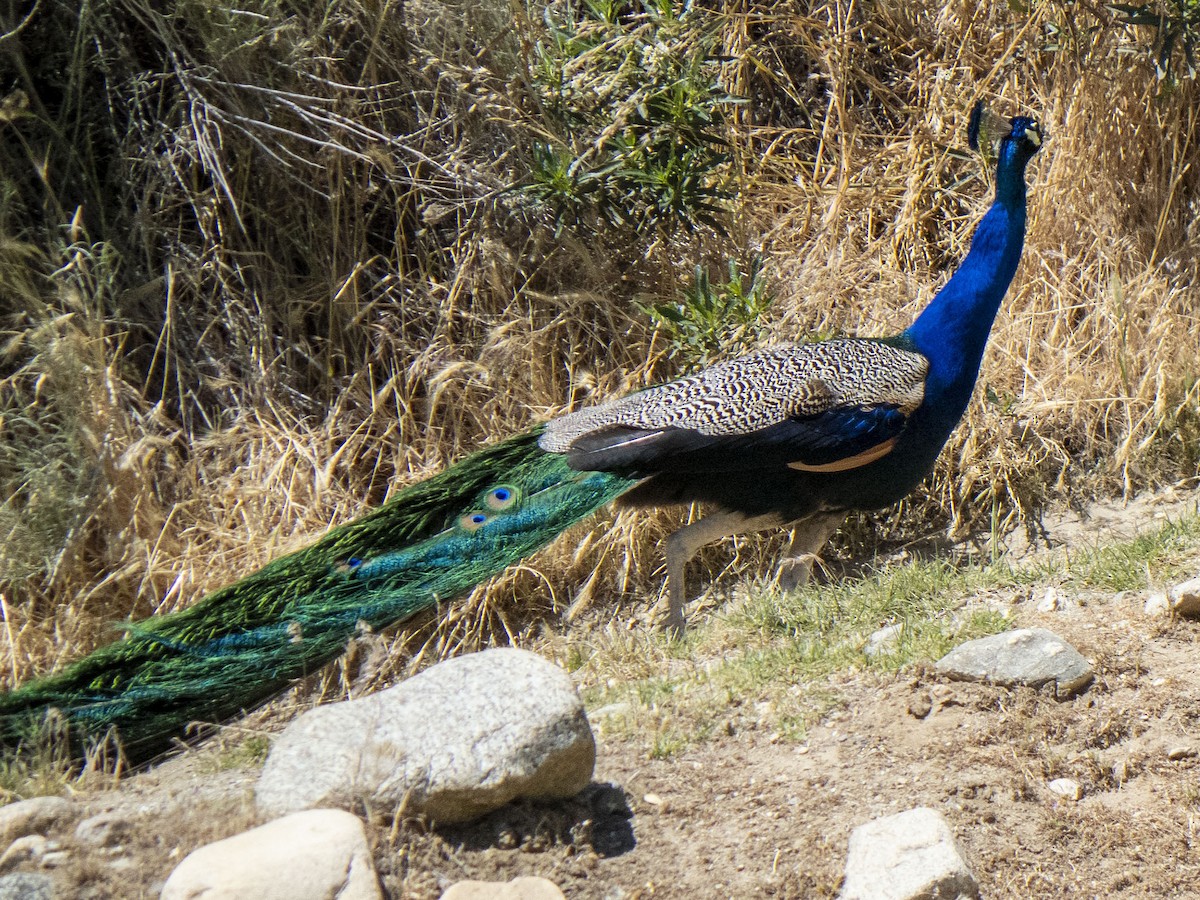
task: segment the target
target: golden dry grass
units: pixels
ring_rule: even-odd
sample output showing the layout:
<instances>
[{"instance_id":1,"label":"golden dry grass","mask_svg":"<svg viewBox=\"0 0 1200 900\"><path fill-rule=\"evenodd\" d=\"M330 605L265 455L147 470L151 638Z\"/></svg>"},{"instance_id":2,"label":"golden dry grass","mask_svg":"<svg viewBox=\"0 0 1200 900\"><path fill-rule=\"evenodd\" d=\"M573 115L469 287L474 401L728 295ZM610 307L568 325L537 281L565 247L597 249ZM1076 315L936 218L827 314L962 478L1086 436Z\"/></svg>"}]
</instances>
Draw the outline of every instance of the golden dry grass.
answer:
<instances>
[{"instance_id":1,"label":"golden dry grass","mask_svg":"<svg viewBox=\"0 0 1200 900\"><path fill-rule=\"evenodd\" d=\"M569 407L670 377L673 365L634 300L673 297L698 261L723 270L725 258L763 252L776 296L771 330L778 340L829 333L882 334L904 327L952 272L990 198L986 164L963 152L966 111L980 97L1002 113L1034 112L1052 137L1030 170L1030 221L1024 262L996 323L976 399L926 491L849 533L864 547L885 536L1001 530L1032 521L1042 505L1195 477L1200 456L1198 155L1197 84L1185 81L1163 96L1143 50L1149 39L1080 6L1045 2L1024 13L1007 3L810 2L784 11L770 4L721 5L710 17L720 31L728 90L748 100L727 123L736 196L729 235L554 234L542 214L503 190L519 177L529 143L544 133L527 89L537 9L445 3L328 2L301 16L270 0L227 22L191 3L170 19L135 1L78 27L176 50L173 69L111 83L128 104L128 130L99 142L115 160L108 185L31 176L39 160L69 157L39 126L88 122L83 103L49 108L35 60L21 85L34 126L6 116L5 168L16 196L41 191L42 230L22 219L35 205L10 198L0 205L0 290L15 300L4 324L3 433L0 589L4 610L0 680L7 685L76 657L114 634L106 623L178 608L375 505L392 491L480 445ZM439 628L382 637L333 674L332 690L387 677L397 665L539 627L547 612L658 596L658 543L680 514L601 516L460 604ZM724 577L762 571L778 541L740 540ZM135 61L114 50L113 68L133 73ZM729 563L730 549L715 548L704 561ZM62 26L48 14L29 28ZM1063 49L1048 51L1052 24Z\"/></svg>"}]
</instances>

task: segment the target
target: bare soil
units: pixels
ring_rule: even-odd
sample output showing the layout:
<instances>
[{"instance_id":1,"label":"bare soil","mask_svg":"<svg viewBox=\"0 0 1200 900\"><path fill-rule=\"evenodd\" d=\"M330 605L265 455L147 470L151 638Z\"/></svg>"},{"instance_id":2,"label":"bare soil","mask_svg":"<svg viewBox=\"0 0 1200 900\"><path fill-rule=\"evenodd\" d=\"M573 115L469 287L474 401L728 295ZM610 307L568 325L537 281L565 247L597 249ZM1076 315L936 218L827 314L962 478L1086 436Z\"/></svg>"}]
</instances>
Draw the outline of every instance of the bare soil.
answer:
<instances>
[{"instance_id":1,"label":"bare soil","mask_svg":"<svg viewBox=\"0 0 1200 900\"><path fill-rule=\"evenodd\" d=\"M1065 703L1037 691L943 681L923 664L889 677L858 673L831 681L834 710L798 744L751 726L724 728L719 737L665 759L648 758L643 744L599 734L595 784L573 802L548 806L513 805L467 827L430 829L417 822L370 821L380 876L391 898L436 898L452 882L466 878L505 881L520 875L542 875L558 883L569 898L830 897L839 889L850 831L866 820L923 805L945 814L986 898L1075 897L1200 897L1200 755L1199 623L1150 617L1143 610L1148 592L1064 596L1059 611L1038 612L1038 591L991 601L1011 603L1016 624L1050 627L1094 662L1097 676L1091 688ZM99 851L76 846L68 830L58 837L72 857L58 872L69 897L155 897L170 869L193 847L252 825L251 795L256 769L217 769L212 748L186 754L149 773L126 779L118 790L84 798L89 812L116 809L134 823L119 849ZM1056 540L1125 538L1172 508L1157 501L1101 511L1089 520L1065 517L1050 529ZM1084 794L1078 802L1049 791L1048 781L1066 777L1078 781Z\"/></svg>"}]
</instances>

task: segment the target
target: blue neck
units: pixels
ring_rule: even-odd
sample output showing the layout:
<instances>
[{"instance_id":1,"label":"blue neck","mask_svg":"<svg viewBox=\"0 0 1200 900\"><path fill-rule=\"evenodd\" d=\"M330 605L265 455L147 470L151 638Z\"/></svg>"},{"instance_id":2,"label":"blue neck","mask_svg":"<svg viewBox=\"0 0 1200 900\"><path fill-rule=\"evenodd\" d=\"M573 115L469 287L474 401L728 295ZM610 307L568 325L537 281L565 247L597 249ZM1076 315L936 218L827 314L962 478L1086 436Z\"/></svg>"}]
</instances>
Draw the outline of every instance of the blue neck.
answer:
<instances>
[{"instance_id":1,"label":"blue neck","mask_svg":"<svg viewBox=\"0 0 1200 900\"><path fill-rule=\"evenodd\" d=\"M1017 268L1022 249L1026 219L1026 196L1024 173L1028 155L1021 153L1015 142L1006 140L1002 145L997 171L995 201L976 229L970 251L956 272L903 336L931 362L923 405L957 421L969 400L995 314Z\"/></svg>"}]
</instances>

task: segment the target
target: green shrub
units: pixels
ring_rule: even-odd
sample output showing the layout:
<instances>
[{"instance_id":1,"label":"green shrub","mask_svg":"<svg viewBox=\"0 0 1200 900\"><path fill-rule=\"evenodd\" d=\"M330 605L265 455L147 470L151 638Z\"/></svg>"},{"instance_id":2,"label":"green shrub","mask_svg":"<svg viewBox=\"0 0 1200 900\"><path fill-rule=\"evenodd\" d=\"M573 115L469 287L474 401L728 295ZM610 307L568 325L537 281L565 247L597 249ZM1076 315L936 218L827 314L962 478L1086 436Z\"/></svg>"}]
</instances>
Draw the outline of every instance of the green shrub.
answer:
<instances>
[{"instance_id":1,"label":"green shrub","mask_svg":"<svg viewBox=\"0 0 1200 900\"><path fill-rule=\"evenodd\" d=\"M1158 78L1171 88L1180 78L1194 79L1196 72L1196 50L1200 42L1200 0L1157 0L1151 3L1129 4L1119 3L1110 5L1118 22L1129 27L1140 26L1152 29L1152 37L1149 48ZM1180 67L1180 56L1183 64L1182 73Z\"/></svg>"},{"instance_id":2,"label":"green shrub","mask_svg":"<svg viewBox=\"0 0 1200 900\"><path fill-rule=\"evenodd\" d=\"M680 357L687 367L707 365L717 353L724 355L751 348L760 338L763 325L761 319L773 302L762 274L762 260L755 257L744 274L736 261L730 260L728 281L714 284L702 267L696 266L693 284L682 292L678 300L649 307L645 310L669 339L671 357Z\"/></svg>"},{"instance_id":3,"label":"green shrub","mask_svg":"<svg viewBox=\"0 0 1200 900\"><path fill-rule=\"evenodd\" d=\"M570 8L545 13L546 33L535 49L534 82L547 127L557 132L533 147L530 193L551 207L557 226L593 227L599 220L613 226L659 229L708 227L723 231L724 170L727 159L723 128L726 108L736 101L722 89L715 31L705 26L703 14L688 4L678 5L672 0L645 0L640 9L618 0L588 0L578 14Z\"/></svg>"}]
</instances>

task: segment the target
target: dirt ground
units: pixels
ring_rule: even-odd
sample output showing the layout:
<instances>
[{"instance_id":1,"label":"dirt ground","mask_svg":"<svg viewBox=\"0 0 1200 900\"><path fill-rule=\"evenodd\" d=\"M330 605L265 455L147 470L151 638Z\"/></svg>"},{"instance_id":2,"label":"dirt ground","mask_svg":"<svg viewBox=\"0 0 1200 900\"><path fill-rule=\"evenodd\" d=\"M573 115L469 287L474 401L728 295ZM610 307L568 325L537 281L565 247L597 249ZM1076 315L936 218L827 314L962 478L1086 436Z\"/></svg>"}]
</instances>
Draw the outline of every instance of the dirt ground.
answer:
<instances>
[{"instance_id":1,"label":"dirt ground","mask_svg":"<svg viewBox=\"0 0 1200 900\"><path fill-rule=\"evenodd\" d=\"M601 739L596 781L618 786L630 800L628 818L605 805L612 797L593 797L591 843L525 851L488 849L487 832L518 828L507 813L473 829L406 840L401 897L437 897L440 878L479 877L505 879L539 873L560 883L569 898L834 896L839 886L850 831L871 818L926 805L945 814L986 897L1200 897L1200 854L1193 845L1200 795L1198 768L1200 692L1196 676L1195 623L1156 625L1138 615L1135 601L1092 602L1072 616L1031 616L1029 624L1051 625L1097 664L1098 680L1082 697L1063 703L1035 692L940 681L923 671L892 679L856 678L835 686L843 704L800 745L775 744L755 730L729 736L666 760L653 760ZM1047 781L1064 777L1078 780L1085 793L1078 803L1050 792Z\"/></svg>"},{"instance_id":2,"label":"dirt ground","mask_svg":"<svg viewBox=\"0 0 1200 900\"><path fill-rule=\"evenodd\" d=\"M1200 854L1195 843L1200 814L1200 669L1196 646L1200 623L1145 615L1146 592L1063 596L1059 611L1038 612L1038 588L988 602L1010 604L1017 625L1050 627L1092 661L1098 677L1089 689L1066 703L1032 690L947 682L920 665L891 678L859 673L829 684L838 703L803 743L787 742L752 725L724 728L719 737L665 759L647 759L644 746L599 735L594 785L570 804L512 806L467 827L429 831L412 822L375 821L370 826L382 882L392 898L437 898L448 884L464 878L504 880L530 873L558 882L569 898L658 898L825 897L837 894L851 829L872 818L926 805L946 815L985 898L1076 897L1200 897ZM155 897L173 865L195 846L249 826L254 769L217 769L202 749L124 782L119 791L85 798L90 812L119 809L136 823L119 850L88 854L79 847L59 874L79 897ZM1152 503L1087 520L1062 519L1051 534L1062 541L1087 531L1095 539L1115 539L1171 509ZM1084 789L1078 802L1053 793L1046 783L1065 776Z\"/></svg>"}]
</instances>

